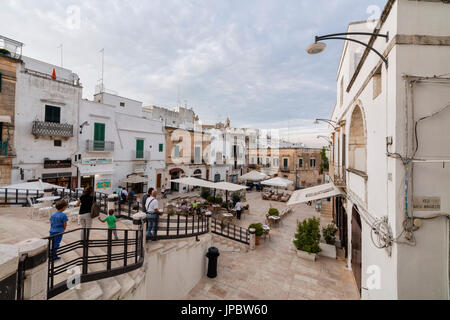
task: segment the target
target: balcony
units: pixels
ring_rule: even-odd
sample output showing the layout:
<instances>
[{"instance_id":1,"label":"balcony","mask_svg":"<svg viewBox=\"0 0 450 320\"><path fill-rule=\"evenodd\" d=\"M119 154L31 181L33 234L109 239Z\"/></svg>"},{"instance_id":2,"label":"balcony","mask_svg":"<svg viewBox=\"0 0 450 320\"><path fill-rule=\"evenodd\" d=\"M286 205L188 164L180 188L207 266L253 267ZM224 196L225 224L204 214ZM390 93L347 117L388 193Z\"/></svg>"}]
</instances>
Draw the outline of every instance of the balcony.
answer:
<instances>
[{"instance_id":1,"label":"balcony","mask_svg":"<svg viewBox=\"0 0 450 320\"><path fill-rule=\"evenodd\" d=\"M8 156L8 141L3 141L5 142L0 141L0 156Z\"/></svg>"},{"instance_id":2,"label":"balcony","mask_svg":"<svg viewBox=\"0 0 450 320\"><path fill-rule=\"evenodd\" d=\"M87 140L87 141L86 150L89 152L110 152L114 151L114 142L112 141L89 140Z\"/></svg>"},{"instance_id":3,"label":"balcony","mask_svg":"<svg viewBox=\"0 0 450 320\"><path fill-rule=\"evenodd\" d=\"M47 158L45 158L44 161L44 168L46 169L65 168L71 168L72 164L72 162L70 158L65 160L51 160Z\"/></svg>"},{"instance_id":4,"label":"balcony","mask_svg":"<svg viewBox=\"0 0 450 320\"><path fill-rule=\"evenodd\" d=\"M334 165L330 164L329 170L329 174L330 178L336 186L341 187L345 187L346 185L346 171L344 166Z\"/></svg>"},{"instance_id":5,"label":"balcony","mask_svg":"<svg viewBox=\"0 0 450 320\"><path fill-rule=\"evenodd\" d=\"M150 160L150 151L140 150L133 150L135 151L131 151L131 159L135 160L139 160L146 161Z\"/></svg>"},{"instance_id":6,"label":"balcony","mask_svg":"<svg viewBox=\"0 0 450 320\"><path fill-rule=\"evenodd\" d=\"M281 167L280 170L282 172L290 172L291 171L289 167Z\"/></svg>"},{"instance_id":7,"label":"balcony","mask_svg":"<svg viewBox=\"0 0 450 320\"><path fill-rule=\"evenodd\" d=\"M73 137L73 125L65 123L61 124L62 123L58 123L39 121L33 121L32 134L36 136L51 136L62 137L66 138Z\"/></svg>"},{"instance_id":8,"label":"balcony","mask_svg":"<svg viewBox=\"0 0 450 320\"><path fill-rule=\"evenodd\" d=\"M255 164L250 164L247 166L251 169L256 169L257 167L257 165Z\"/></svg>"}]
</instances>

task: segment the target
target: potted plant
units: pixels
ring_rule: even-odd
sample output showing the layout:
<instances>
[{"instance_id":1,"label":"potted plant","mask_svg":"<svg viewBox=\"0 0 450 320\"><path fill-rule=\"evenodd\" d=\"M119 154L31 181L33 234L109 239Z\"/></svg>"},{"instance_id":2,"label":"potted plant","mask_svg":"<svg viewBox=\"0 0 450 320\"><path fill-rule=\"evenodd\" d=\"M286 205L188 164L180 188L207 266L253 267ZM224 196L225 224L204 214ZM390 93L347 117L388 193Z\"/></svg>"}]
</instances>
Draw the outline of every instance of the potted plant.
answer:
<instances>
[{"instance_id":1,"label":"potted plant","mask_svg":"<svg viewBox=\"0 0 450 320\"><path fill-rule=\"evenodd\" d=\"M218 198L215 198L215 203L221 205L222 205L223 201L224 200L220 197L216 197Z\"/></svg>"},{"instance_id":2,"label":"potted plant","mask_svg":"<svg viewBox=\"0 0 450 320\"><path fill-rule=\"evenodd\" d=\"M238 202L240 202L242 197L241 196L240 192L238 191L236 191L231 194L231 198L234 205Z\"/></svg>"},{"instance_id":3,"label":"potted plant","mask_svg":"<svg viewBox=\"0 0 450 320\"><path fill-rule=\"evenodd\" d=\"M320 219L313 217L311 218L297 223L297 233L295 234L295 238L293 242L297 250L297 255L302 258L312 261L315 261L318 253L321 251L319 244L321 236L320 233Z\"/></svg>"},{"instance_id":4,"label":"potted plant","mask_svg":"<svg viewBox=\"0 0 450 320\"><path fill-rule=\"evenodd\" d=\"M215 197L213 195L209 195L207 198L207 201L211 204L215 203Z\"/></svg>"},{"instance_id":5,"label":"potted plant","mask_svg":"<svg viewBox=\"0 0 450 320\"><path fill-rule=\"evenodd\" d=\"M264 234L264 230L261 223L253 223L247 228L249 229L254 228L256 230L255 235L255 244L258 245L259 245L261 236Z\"/></svg>"},{"instance_id":6,"label":"potted plant","mask_svg":"<svg viewBox=\"0 0 450 320\"><path fill-rule=\"evenodd\" d=\"M202 187L201 190L201 194L200 194L203 199L207 200L208 198L211 194L210 190L211 189L207 188Z\"/></svg>"},{"instance_id":7,"label":"potted plant","mask_svg":"<svg viewBox=\"0 0 450 320\"><path fill-rule=\"evenodd\" d=\"M243 209L243 213L247 213L249 210L249 205L248 204L244 206L243 205L242 211Z\"/></svg>"},{"instance_id":8,"label":"potted plant","mask_svg":"<svg viewBox=\"0 0 450 320\"><path fill-rule=\"evenodd\" d=\"M335 244L336 240L336 236L335 236L338 230L336 226L333 224L329 224L329 225L323 228L322 227L322 232L323 238L325 241L325 243L320 243L320 246L321 250L320 255L336 259L336 248Z\"/></svg>"},{"instance_id":9,"label":"potted plant","mask_svg":"<svg viewBox=\"0 0 450 320\"><path fill-rule=\"evenodd\" d=\"M275 208L270 208L268 212L268 215L271 216L279 216L279 210Z\"/></svg>"},{"instance_id":10,"label":"potted plant","mask_svg":"<svg viewBox=\"0 0 450 320\"><path fill-rule=\"evenodd\" d=\"M176 211L174 209L170 209L168 212L168 215L171 216L176 215Z\"/></svg>"}]
</instances>

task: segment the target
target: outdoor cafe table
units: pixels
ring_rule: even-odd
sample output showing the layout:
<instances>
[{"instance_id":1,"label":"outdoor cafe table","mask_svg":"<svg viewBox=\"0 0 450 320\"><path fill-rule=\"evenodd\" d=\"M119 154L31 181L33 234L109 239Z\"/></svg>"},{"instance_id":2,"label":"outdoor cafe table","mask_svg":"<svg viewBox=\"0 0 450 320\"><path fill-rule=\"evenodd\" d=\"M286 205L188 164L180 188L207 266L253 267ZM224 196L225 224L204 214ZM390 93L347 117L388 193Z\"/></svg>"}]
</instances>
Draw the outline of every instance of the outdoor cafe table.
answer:
<instances>
[{"instance_id":1,"label":"outdoor cafe table","mask_svg":"<svg viewBox=\"0 0 450 320\"><path fill-rule=\"evenodd\" d=\"M281 218L278 216L269 216L268 218L272 220L274 223L278 223L279 222Z\"/></svg>"}]
</instances>

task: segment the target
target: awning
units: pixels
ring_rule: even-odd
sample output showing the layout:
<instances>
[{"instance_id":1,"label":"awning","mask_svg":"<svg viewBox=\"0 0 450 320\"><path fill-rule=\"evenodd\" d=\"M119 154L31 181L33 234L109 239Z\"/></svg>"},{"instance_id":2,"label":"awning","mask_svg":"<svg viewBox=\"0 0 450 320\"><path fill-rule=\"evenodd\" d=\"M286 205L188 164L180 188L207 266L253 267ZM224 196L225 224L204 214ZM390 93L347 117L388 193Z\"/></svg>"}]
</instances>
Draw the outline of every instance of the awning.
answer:
<instances>
[{"instance_id":1,"label":"awning","mask_svg":"<svg viewBox=\"0 0 450 320\"><path fill-rule=\"evenodd\" d=\"M134 184L143 183L148 183L148 178L146 178L141 176L135 175L133 175L123 180L124 183Z\"/></svg>"},{"instance_id":2,"label":"awning","mask_svg":"<svg viewBox=\"0 0 450 320\"><path fill-rule=\"evenodd\" d=\"M191 186L197 186L202 187L215 189L215 184L211 182L204 180L192 177L185 177L187 178L183 178L171 180L171 182L176 183L178 183Z\"/></svg>"},{"instance_id":3,"label":"awning","mask_svg":"<svg viewBox=\"0 0 450 320\"><path fill-rule=\"evenodd\" d=\"M0 122L3 123L11 123L11 117L9 116L0 115Z\"/></svg>"},{"instance_id":4,"label":"awning","mask_svg":"<svg viewBox=\"0 0 450 320\"><path fill-rule=\"evenodd\" d=\"M239 177L239 180L242 181L261 181L269 178L270 177L265 174L257 171L252 171L250 172L245 174Z\"/></svg>"},{"instance_id":5,"label":"awning","mask_svg":"<svg viewBox=\"0 0 450 320\"><path fill-rule=\"evenodd\" d=\"M262 185L266 185L269 186L286 188L290 185L293 184L293 181L286 179L278 177L271 179L261 182Z\"/></svg>"},{"instance_id":6,"label":"awning","mask_svg":"<svg viewBox=\"0 0 450 320\"><path fill-rule=\"evenodd\" d=\"M43 191L49 189L64 189L64 187L44 182L43 183L40 179L39 181L29 182L5 186L1 186L0 189L9 189L28 190L36 190Z\"/></svg>"},{"instance_id":7,"label":"awning","mask_svg":"<svg viewBox=\"0 0 450 320\"><path fill-rule=\"evenodd\" d=\"M288 206L303 203L310 201L322 199L332 197L337 195L341 195L342 193L333 183L325 184L305 189L299 190L294 192L291 197L287 204Z\"/></svg>"},{"instance_id":8,"label":"awning","mask_svg":"<svg viewBox=\"0 0 450 320\"><path fill-rule=\"evenodd\" d=\"M214 188L220 190L230 191L233 192L243 190L247 188L246 186L225 182L217 182L219 183L214 183Z\"/></svg>"}]
</instances>

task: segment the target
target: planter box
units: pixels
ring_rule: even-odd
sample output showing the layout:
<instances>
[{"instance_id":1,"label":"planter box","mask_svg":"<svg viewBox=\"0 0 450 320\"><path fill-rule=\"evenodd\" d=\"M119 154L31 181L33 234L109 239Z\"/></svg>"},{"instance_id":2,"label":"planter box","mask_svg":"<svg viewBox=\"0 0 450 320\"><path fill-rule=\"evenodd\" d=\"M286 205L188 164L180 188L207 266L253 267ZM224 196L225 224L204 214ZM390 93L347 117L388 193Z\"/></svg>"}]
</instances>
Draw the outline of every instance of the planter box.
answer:
<instances>
[{"instance_id":1,"label":"planter box","mask_svg":"<svg viewBox=\"0 0 450 320\"><path fill-rule=\"evenodd\" d=\"M336 251L336 247L335 245L331 245L324 243L320 243L319 246L320 247L322 251L318 254L321 256L327 257L331 258L336 259L337 255Z\"/></svg>"},{"instance_id":2,"label":"planter box","mask_svg":"<svg viewBox=\"0 0 450 320\"><path fill-rule=\"evenodd\" d=\"M305 252L307 251L297 250L296 248L297 256L303 259L315 262L317 258L317 254L311 253Z\"/></svg>"}]
</instances>

